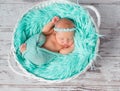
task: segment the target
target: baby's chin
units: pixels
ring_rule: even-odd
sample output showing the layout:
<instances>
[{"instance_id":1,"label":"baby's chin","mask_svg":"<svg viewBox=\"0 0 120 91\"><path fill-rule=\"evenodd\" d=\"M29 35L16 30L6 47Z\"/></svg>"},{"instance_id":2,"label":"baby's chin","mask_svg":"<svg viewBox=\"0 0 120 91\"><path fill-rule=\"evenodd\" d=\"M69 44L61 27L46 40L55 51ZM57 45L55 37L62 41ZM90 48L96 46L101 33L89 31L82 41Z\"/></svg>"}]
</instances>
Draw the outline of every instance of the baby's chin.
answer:
<instances>
[{"instance_id":1,"label":"baby's chin","mask_svg":"<svg viewBox=\"0 0 120 91\"><path fill-rule=\"evenodd\" d=\"M67 48L71 45L64 45L64 48Z\"/></svg>"}]
</instances>

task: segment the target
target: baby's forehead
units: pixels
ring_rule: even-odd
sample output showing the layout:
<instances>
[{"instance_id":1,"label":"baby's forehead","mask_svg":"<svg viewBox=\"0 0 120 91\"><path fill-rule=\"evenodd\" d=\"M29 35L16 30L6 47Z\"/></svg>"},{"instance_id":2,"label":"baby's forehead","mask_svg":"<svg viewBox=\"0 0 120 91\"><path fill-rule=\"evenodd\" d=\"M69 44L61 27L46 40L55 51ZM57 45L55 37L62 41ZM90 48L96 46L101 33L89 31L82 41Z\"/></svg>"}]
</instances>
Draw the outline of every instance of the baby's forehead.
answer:
<instances>
[{"instance_id":1,"label":"baby's forehead","mask_svg":"<svg viewBox=\"0 0 120 91\"><path fill-rule=\"evenodd\" d=\"M74 25L72 21L68 19L64 18L62 19L61 19L57 22L55 26L58 27L74 27Z\"/></svg>"},{"instance_id":2,"label":"baby's forehead","mask_svg":"<svg viewBox=\"0 0 120 91\"><path fill-rule=\"evenodd\" d=\"M60 36L63 37L61 36L66 37L73 37L74 35L74 31L70 31L68 32L56 32L57 34L57 36Z\"/></svg>"}]
</instances>

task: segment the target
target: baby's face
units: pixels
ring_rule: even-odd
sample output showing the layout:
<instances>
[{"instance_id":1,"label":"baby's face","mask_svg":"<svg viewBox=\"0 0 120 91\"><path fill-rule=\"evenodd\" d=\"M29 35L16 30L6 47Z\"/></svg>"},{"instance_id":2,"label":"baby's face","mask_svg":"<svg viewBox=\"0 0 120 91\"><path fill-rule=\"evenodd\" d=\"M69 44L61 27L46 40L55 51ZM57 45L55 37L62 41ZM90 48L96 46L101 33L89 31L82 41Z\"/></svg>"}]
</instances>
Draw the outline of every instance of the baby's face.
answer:
<instances>
[{"instance_id":1,"label":"baby's face","mask_svg":"<svg viewBox=\"0 0 120 91\"><path fill-rule=\"evenodd\" d=\"M74 31L61 31L57 32L55 29L56 33L56 39L58 43L59 44L66 48L72 45L74 41ZM74 28L74 25L72 21L65 18L61 19L56 23L58 24L55 24L55 27L60 29L64 28L62 29L69 29Z\"/></svg>"},{"instance_id":2,"label":"baby's face","mask_svg":"<svg viewBox=\"0 0 120 91\"><path fill-rule=\"evenodd\" d=\"M74 41L74 32L56 32L56 39L58 43L59 44L66 48L72 45Z\"/></svg>"}]
</instances>

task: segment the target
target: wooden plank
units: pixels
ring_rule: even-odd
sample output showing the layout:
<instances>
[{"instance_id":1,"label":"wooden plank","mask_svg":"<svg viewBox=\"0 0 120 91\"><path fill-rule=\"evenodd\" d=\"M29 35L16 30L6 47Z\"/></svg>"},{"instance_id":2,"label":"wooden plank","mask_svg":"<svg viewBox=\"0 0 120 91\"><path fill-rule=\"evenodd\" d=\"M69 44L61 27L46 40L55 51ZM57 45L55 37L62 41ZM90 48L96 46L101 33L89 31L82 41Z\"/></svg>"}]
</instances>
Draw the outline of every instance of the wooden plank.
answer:
<instances>
[{"instance_id":1,"label":"wooden plank","mask_svg":"<svg viewBox=\"0 0 120 91\"><path fill-rule=\"evenodd\" d=\"M95 4L96 9L97 8L101 15L101 22L102 20L101 24L101 28L110 28L115 29L119 28L120 24L120 20L119 22L120 18L119 20L120 17L118 13L120 13L120 8L119 10L120 6L120 5L100 5L96 6Z\"/></svg>"},{"instance_id":2,"label":"wooden plank","mask_svg":"<svg viewBox=\"0 0 120 91\"><path fill-rule=\"evenodd\" d=\"M65 82L64 84L61 84L61 86L67 86L65 85L69 86L72 82L74 87L75 86L76 86L83 83L86 85L101 85L105 83L103 82L110 80L110 83L107 85L117 85L118 84L120 79L119 72L120 72L119 65L120 64L119 60L116 60L115 63L113 59L113 61L106 60L102 60L104 61L100 61L100 64L102 64L102 67L100 67L96 68L101 70L98 72L88 72L82 76L80 76L76 79L70 81L70 83ZM33 84L35 85L39 84L44 85L47 83L42 83L41 81L40 84L38 80L38 82L35 80L28 80L27 78L19 76L13 73L8 67L4 67L4 69L0 70L2 83L0 81L0 84L6 84L6 82L9 84L15 84L17 79L18 83L16 84L20 84L22 83L22 79L23 81L27 80L29 81L23 82L23 83L27 85ZM107 75L107 74L104 73L106 72L111 75L110 76L109 79ZM115 74L116 78L113 77ZM110 73L114 72L114 74L112 74ZM92 82L93 82L93 84L89 84ZM21 78L21 81L18 80ZM85 81L88 81L86 84ZM110 69L113 68L115 69ZM110 66L111 65L113 66ZM111 71L108 71L109 70Z\"/></svg>"},{"instance_id":3,"label":"wooden plank","mask_svg":"<svg viewBox=\"0 0 120 91\"><path fill-rule=\"evenodd\" d=\"M98 63L102 65L103 66L96 68L100 70L99 72L90 71L89 73L89 71L75 79L72 80L68 82L52 84L48 84L40 81L40 82L35 80L29 79L25 78L27 77L22 77L15 74L7 67L3 67L5 68L3 69L2 70L0 66L0 81L1 79L0 83L0 87L9 87L26 88L59 88L59 89L63 88L67 88L75 90L79 89L88 90L88 91L91 90L93 91L100 90L100 91L112 89L119 89L120 87L120 75L119 77L120 71L120 62L119 60L113 61L115 60L111 61L107 60L103 60Z\"/></svg>"},{"instance_id":4,"label":"wooden plank","mask_svg":"<svg viewBox=\"0 0 120 91\"><path fill-rule=\"evenodd\" d=\"M58 87L60 86L56 87L43 87L45 86L39 87L32 87L34 86L21 88L20 87L18 88L17 86L15 87L3 86L5 87L1 88L1 91L8 91L8 89L11 91L34 91L32 90L37 91L119 91L119 88L114 87L110 88L112 87L100 87L102 88L95 86L94 88L90 87L85 87L87 88L83 87L76 87L78 86L74 87L69 87L71 86L67 87Z\"/></svg>"},{"instance_id":5,"label":"wooden plank","mask_svg":"<svg viewBox=\"0 0 120 91\"><path fill-rule=\"evenodd\" d=\"M12 4L22 4L20 3L27 4L34 4L32 3L36 4L44 1L48 1L46 0L14 0L16 1L12 0L1 0L0 3L1 4L9 4L7 3Z\"/></svg>"},{"instance_id":6,"label":"wooden plank","mask_svg":"<svg viewBox=\"0 0 120 91\"><path fill-rule=\"evenodd\" d=\"M0 4L0 10L1 8L0 17L1 17L0 20L0 26L3 27L14 27L18 20L19 19L20 19L22 15L27 11L25 10L31 9L29 8L35 5L34 3L27 4L23 4L23 3L21 4ZM102 20L101 27L102 28L120 28L119 25L120 27L120 15L119 17L120 11L120 5L113 5L101 4L97 4L99 5L94 5L98 10L100 12ZM95 16L94 14L93 17Z\"/></svg>"},{"instance_id":7,"label":"wooden plank","mask_svg":"<svg viewBox=\"0 0 120 91\"><path fill-rule=\"evenodd\" d=\"M80 4L81 3L90 4L92 3L97 4L109 4L120 3L119 1L120 1L120 0L82 0L78 0ZM39 3L43 1L47 1L45 0L15 0L17 1L11 0L1 0L0 2L1 4L10 3L15 3L13 4L22 3L30 3L28 4L33 3ZM76 2L78 1L76 0L72 0L69 1ZM51 1L52 1L53 0L51 0Z\"/></svg>"},{"instance_id":8,"label":"wooden plank","mask_svg":"<svg viewBox=\"0 0 120 91\"><path fill-rule=\"evenodd\" d=\"M101 38L100 47L100 55L105 57L106 56L112 57L113 55L113 57L120 56L120 46L119 48L120 44L120 30L118 29L109 29L108 31L104 30L100 30L100 33L104 35L104 36L105 37Z\"/></svg>"},{"instance_id":9,"label":"wooden plank","mask_svg":"<svg viewBox=\"0 0 120 91\"><path fill-rule=\"evenodd\" d=\"M35 87L31 88L33 87L30 87L26 88L28 87L23 88L13 87L15 88L12 87L6 86L2 88L1 87L1 91L8 91L8 89L11 91L34 91L32 90L37 91L119 91L119 88L113 87L114 88L107 87L97 88L97 85L95 90L95 88L87 87L86 88L82 87L58 87L60 86L56 87L43 87L45 86L41 87Z\"/></svg>"},{"instance_id":10,"label":"wooden plank","mask_svg":"<svg viewBox=\"0 0 120 91\"><path fill-rule=\"evenodd\" d=\"M79 3L88 4L120 4L120 0L79 0ZM74 1L75 0L73 0L73 1Z\"/></svg>"},{"instance_id":11,"label":"wooden plank","mask_svg":"<svg viewBox=\"0 0 120 91\"><path fill-rule=\"evenodd\" d=\"M19 20L20 17L21 19L21 17L26 11L27 10L31 7L35 5L33 4L0 4L0 18L1 16L0 21L0 27L14 27L15 25Z\"/></svg>"}]
</instances>

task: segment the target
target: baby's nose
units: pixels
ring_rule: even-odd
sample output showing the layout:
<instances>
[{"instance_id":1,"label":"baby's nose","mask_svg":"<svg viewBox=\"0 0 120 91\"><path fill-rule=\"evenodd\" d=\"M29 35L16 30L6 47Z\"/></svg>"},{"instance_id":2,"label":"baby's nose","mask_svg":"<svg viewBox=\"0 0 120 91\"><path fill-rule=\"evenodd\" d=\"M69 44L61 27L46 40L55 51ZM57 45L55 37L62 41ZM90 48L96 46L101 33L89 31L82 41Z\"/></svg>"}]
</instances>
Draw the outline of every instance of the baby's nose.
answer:
<instances>
[{"instance_id":1,"label":"baby's nose","mask_svg":"<svg viewBox=\"0 0 120 91\"><path fill-rule=\"evenodd\" d=\"M69 43L68 40L64 40L63 44L66 45Z\"/></svg>"}]
</instances>

